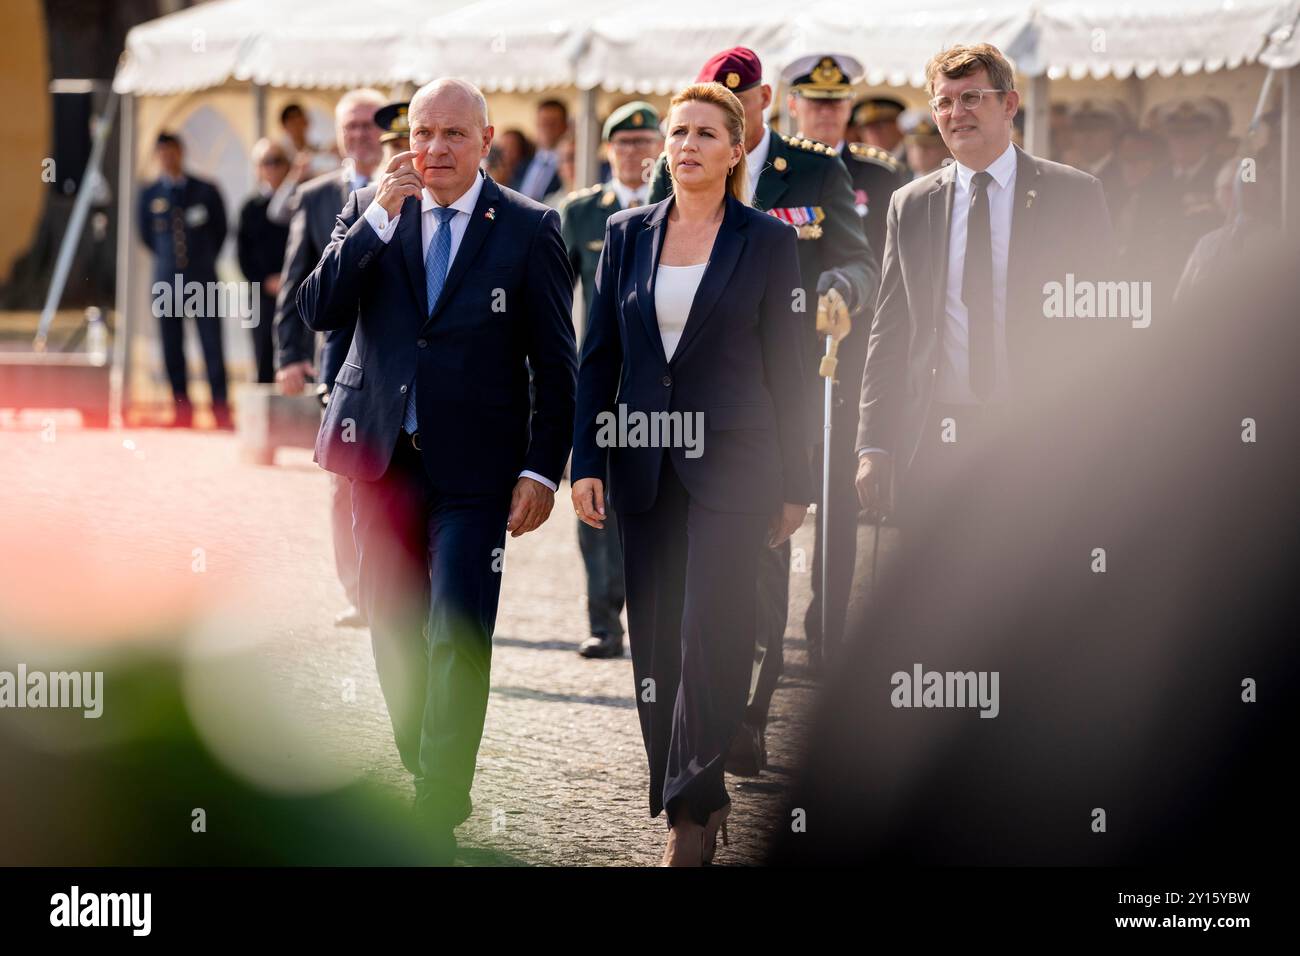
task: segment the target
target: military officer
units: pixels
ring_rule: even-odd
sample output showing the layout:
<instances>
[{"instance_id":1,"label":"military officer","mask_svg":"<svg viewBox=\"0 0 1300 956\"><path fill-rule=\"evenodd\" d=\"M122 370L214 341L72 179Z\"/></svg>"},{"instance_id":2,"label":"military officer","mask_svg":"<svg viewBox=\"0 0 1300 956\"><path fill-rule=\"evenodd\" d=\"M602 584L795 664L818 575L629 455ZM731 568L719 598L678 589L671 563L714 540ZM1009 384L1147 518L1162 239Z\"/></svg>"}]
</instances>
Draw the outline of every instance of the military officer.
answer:
<instances>
[{"instance_id":1,"label":"military officer","mask_svg":"<svg viewBox=\"0 0 1300 956\"><path fill-rule=\"evenodd\" d=\"M813 597L804 619L809 646L810 661L815 669L824 648L838 646L842 638L855 564L858 501L853 481L857 457L854 445L858 422L858 400L870 329L868 318L857 321L839 347L838 386L833 397L831 498L828 524L822 520L828 509L818 516L811 578ZM855 58L842 54L825 53L806 56L791 63L782 73L790 92L787 108L801 136L830 144L848 169L853 186L856 211L861 217L877 268L886 238L886 215L893 192L909 180L905 168L891 154L874 145L845 142L855 81L863 74L862 66ZM824 536L829 556L828 593L823 596L822 553ZM823 642L821 601L825 600L829 641ZM820 491L822 458L819 454L815 463ZM818 400L817 409L822 414L824 402Z\"/></svg>"},{"instance_id":2,"label":"military officer","mask_svg":"<svg viewBox=\"0 0 1300 956\"><path fill-rule=\"evenodd\" d=\"M649 191L648 179L656 158L662 153L664 141L657 112L650 104L635 100L616 109L604 123L603 132L612 176L608 182L569 193L561 209L562 233L574 274L580 277L582 292L582 332L585 337L587 308L591 300L595 274L603 245L606 221L616 211L646 204ZM590 635L579 647L580 655L590 658L622 657L624 631L620 617L624 602L623 561L616 519L611 509L603 531L579 522L578 537L586 572Z\"/></svg>"},{"instance_id":3,"label":"military officer","mask_svg":"<svg viewBox=\"0 0 1300 956\"><path fill-rule=\"evenodd\" d=\"M911 179L915 180L936 170L952 159L951 154L943 140L938 128L928 110L909 110L901 114L898 121L904 136L906 164L911 171Z\"/></svg>"},{"instance_id":4,"label":"military officer","mask_svg":"<svg viewBox=\"0 0 1300 956\"><path fill-rule=\"evenodd\" d=\"M216 283L216 259L228 233L224 203L216 185L187 173L183 167L183 144L177 135L162 131L156 140L155 155L161 170L160 178L145 188L140 195L137 218L142 241L154 256L153 283L165 285L172 307L154 309L159 318L164 361L175 404L173 426L191 427L193 410L188 396L183 324L185 314L195 318L211 392L213 412L218 428L231 428L220 315L207 315L203 307L189 308L200 299L183 292L189 282ZM206 294L201 297L205 303L215 297Z\"/></svg>"},{"instance_id":5,"label":"military officer","mask_svg":"<svg viewBox=\"0 0 1300 956\"><path fill-rule=\"evenodd\" d=\"M392 102L375 112L374 121L381 129L380 141L383 147L382 165L386 165L391 158L397 154L409 150L409 135L408 102Z\"/></svg>"},{"instance_id":6,"label":"military officer","mask_svg":"<svg viewBox=\"0 0 1300 956\"><path fill-rule=\"evenodd\" d=\"M1215 179L1219 169L1215 149L1226 126L1220 110L1202 100L1186 99L1159 107L1154 114L1155 129L1164 136L1168 145L1169 164L1141 186L1136 201L1134 246L1151 257L1157 306L1168 304L1192 250L1199 238L1222 224L1223 216L1215 201Z\"/></svg>"},{"instance_id":7,"label":"military officer","mask_svg":"<svg viewBox=\"0 0 1300 956\"><path fill-rule=\"evenodd\" d=\"M906 167L903 135L898 122L900 116L906 109L906 104L894 97L882 96L871 96L858 101L854 106L850 122L860 142L885 150Z\"/></svg>"},{"instance_id":8,"label":"military officer","mask_svg":"<svg viewBox=\"0 0 1300 956\"><path fill-rule=\"evenodd\" d=\"M1131 116L1123 101L1091 98L1081 101L1072 108L1070 119L1073 157L1077 167L1097 177L1102 183L1109 210L1113 212L1123 208L1128 198L1128 188L1125 182L1117 150L1120 137L1132 126Z\"/></svg>"},{"instance_id":9,"label":"military officer","mask_svg":"<svg viewBox=\"0 0 1300 956\"><path fill-rule=\"evenodd\" d=\"M715 55L701 69L696 82L719 82L736 94L745 110L746 149L753 206L797 227L807 326L806 345L810 444L822 436L823 384L816 372L824 346L815 329L817 297L835 287L844 297L856 323L869 326L880 274L859 215L848 170L832 147L805 137L788 137L768 128L764 118L772 102L772 87L762 82L761 62L753 51L738 46ZM754 671L746 717L726 762L728 771L743 775L759 774L764 763L766 714L782 668L782 645L787 617L791 550L788 541L781 549L765 550L760 569L758 621ZM665 197L672 187L663 158L657 165L649 196L653 203ZM861 375L861 367L851 370L841 358L841 377L852 381Z\"/></svg>"}]
</instances>

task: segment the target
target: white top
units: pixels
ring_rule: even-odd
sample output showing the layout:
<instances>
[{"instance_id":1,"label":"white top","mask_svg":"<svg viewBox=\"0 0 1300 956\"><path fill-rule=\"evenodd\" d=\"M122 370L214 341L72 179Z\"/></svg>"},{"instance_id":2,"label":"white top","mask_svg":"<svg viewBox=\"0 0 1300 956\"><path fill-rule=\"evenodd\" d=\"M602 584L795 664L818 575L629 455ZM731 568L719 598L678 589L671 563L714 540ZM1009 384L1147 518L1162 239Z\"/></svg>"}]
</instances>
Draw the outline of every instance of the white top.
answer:
<instances>
[{"instance_id":1,"label":"white top","mask_svg":"<svg viewBox=\"0 0 1300 956\"><path fill-rule=\"evenodd\" d=\"M665 355L667 359L671 360L685 327L696 292L707 266L707 262L694 265L680 266L659 265L656 273L654 297L654 304Z\"/></svg>"},{"instance_id":2,"label":"white top","mask_svg":"<svg viewBox=\"0 0 1300 956\"><path fill-rule=\"evenodd\" d=\"M953 202L950 228L945 313L942 337L942 356L936 386L935 401L948 404L975 405L982 403L970 388L969 330L967 309L961 297L969 211L972 198L972 179L976 171L956 161ZM1007 269L1014 202L1017 160L1014 145L1010 145L986 170L993 179L988 186L993 277L994 341L996 367L994 388L988 399L990 403L1005 400L1007 387L1006 314Z\"/></svg>"}]
</instances>

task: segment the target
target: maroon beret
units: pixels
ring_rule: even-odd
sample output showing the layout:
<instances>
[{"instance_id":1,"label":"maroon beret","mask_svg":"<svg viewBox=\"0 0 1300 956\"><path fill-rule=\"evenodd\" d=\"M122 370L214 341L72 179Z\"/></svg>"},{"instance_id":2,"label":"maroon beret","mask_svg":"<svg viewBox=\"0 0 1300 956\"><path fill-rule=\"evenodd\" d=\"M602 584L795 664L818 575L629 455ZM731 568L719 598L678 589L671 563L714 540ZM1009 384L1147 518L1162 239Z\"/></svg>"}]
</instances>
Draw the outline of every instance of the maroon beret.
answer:
<instances>
[{"instance_id":1,"label":"maroon beret","mask_svg":"<svg viewBox=\"0 0 1300 956\"><path fill-rule=\"evenodd\" d=\"M718 82L735 94L759 85L762 80L761 63L757 55L750 49L737 46L716 54L707 61L696 78L696 82Z\"/></svg>"}]
</instances>

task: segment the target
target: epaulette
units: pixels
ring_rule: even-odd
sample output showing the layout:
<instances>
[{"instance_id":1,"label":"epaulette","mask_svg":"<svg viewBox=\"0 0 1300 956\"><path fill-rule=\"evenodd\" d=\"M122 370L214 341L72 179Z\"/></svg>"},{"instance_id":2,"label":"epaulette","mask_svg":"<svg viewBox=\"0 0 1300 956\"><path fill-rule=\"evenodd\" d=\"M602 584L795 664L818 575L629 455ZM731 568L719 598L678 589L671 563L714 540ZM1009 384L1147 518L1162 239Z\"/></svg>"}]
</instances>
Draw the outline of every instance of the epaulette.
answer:
<instances>
[{"instance_id":1,"label":"epaulette","mask_svg":"<svg viewBox=\"0 0 1300 956\"><path fill-rule=\"evenodd\" d=\"M565 197L566 201L574 199L583 196L591 195L600 191L603 189L603 184L598 184L580 189L574 190L568 193Z\"/></svg>"},{"instance_id":2,"label":"epaulette","mask_svg":"<svg viewBox=\"0 0 1300 956\"><path fill-rule=\"evenodd\" d=\"M793 148L824 155L835 156L835 150L831 147L817 141L778 134L785 143Z\"/></svg>"},{"instance_id":3,"label":"epaulette","mask_svg":"<svg viewBox=\"0 0 1300 956\"><path fill-rule=\"evenodd\" d=\"M897 171L903 167L898 159L888 152L876 146L860 143L849 143L850 154L860 161L876 161L887 166L892 171Z\"/></svg>"}]
</instances>

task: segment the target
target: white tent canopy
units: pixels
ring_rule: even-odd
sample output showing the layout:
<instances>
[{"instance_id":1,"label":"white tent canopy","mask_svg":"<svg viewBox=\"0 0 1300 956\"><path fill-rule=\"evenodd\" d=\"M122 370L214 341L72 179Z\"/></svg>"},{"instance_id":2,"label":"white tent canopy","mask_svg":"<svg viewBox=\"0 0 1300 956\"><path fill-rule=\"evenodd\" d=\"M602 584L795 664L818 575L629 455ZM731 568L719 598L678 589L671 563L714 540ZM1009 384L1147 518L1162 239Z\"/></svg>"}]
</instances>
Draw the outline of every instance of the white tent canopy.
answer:
<instances>
[{"instance_id":1,"label":"white tent canopy","mask_svg":"<svg viewBox=\"0 0 1300 956\"><path fill-rule=\"evenodd\" d=\"M665 94L691 80L705 58L736 43L752 47L769 64L781 64L810 51L837 50L857 54L867 65L869 85L920 85L922 64L935 52L958 41L986 40L1004 49L1025 76L1047 78L1168 75L1233 68L1258 60L1272 34L1295 19L1297 0L978 0L814 0L793 9L787 0L757 0L718 9L693 0L609 0L593 8L565 0L365 0L216 0L132 28L114 86L121 93L164 94L204 89L232 80L277 87L344 87L425 82L439 75L462 75L489 92L568 87Z\"/></svg>"}]
</instances>

